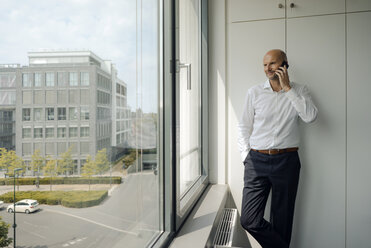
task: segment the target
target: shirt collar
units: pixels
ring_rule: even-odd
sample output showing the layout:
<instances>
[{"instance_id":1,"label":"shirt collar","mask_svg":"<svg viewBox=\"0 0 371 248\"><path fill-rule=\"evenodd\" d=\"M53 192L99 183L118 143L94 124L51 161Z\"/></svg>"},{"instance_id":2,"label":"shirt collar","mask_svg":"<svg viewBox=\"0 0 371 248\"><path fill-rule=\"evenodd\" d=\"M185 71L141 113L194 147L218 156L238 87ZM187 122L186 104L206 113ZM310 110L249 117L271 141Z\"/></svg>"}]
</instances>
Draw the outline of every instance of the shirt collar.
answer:
<instances>
[{"instance_id":1,"label":"shirt collar","mask_svg":"<svg viewBox=\"0 0 371 248\"><path fill-rule=\"evenodd\" d=\"M273 90L270 84L269 78L268 81L267 79L263 86L263 89L269 89L272 93L273 91ZM284 92L283 88L280 92Z\"/></svg>"}]
</instances>

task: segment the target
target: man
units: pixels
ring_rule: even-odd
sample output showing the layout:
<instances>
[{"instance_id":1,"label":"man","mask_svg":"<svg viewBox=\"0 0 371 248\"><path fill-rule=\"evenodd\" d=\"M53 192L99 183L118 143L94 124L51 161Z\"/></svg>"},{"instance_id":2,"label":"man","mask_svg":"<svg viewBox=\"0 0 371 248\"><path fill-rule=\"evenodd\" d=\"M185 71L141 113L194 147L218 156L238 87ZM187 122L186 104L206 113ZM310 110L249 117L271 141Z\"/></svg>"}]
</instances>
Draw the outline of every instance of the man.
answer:
<instances>
[{"instance_id":1,"label":"man","mask_svg":"<svg viewBox=\"0 0 371 248\"><path fill-rule=\"evenodd\" d=\"M253 87L248 90L241 121L238 126L239 134L238 141L241 154L245 166L243 194L241 216L241 224L260 244L264 248L288 248L290 244L295 201L301 166L297 150L299 143L298 116L306 123L314 121L317 115L317 108L313 103L306 87L289 81L288 70L288 63L286 55L282 50L271 50L266 53L263 60L264 71L268 79L265 83ZM272 188L270 222L264 220L264 211L268 196Z\"/></svg>"}]
</instances>

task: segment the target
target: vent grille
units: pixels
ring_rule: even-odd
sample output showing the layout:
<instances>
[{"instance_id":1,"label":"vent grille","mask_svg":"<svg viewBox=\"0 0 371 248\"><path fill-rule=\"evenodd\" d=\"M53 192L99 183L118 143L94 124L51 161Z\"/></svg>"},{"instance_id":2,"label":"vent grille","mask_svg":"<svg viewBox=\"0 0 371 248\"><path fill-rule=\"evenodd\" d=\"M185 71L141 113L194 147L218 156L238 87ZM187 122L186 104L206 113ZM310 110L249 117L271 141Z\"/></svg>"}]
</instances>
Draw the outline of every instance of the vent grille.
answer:
<instances>
[{"instance_id":1,"label":"vent grille","mask_svg":"<svg viewBox=\"0 0 371 248\"><path fill-rule=\"evenodd\" d=\"M214 240L213 244L215 248L215 246L219 246L232 247L233 233L234 228L236 223L237 215L237 209L235 209L225 208L222 213L222 216L217 229Z\"/></svg>"}]
</instances>

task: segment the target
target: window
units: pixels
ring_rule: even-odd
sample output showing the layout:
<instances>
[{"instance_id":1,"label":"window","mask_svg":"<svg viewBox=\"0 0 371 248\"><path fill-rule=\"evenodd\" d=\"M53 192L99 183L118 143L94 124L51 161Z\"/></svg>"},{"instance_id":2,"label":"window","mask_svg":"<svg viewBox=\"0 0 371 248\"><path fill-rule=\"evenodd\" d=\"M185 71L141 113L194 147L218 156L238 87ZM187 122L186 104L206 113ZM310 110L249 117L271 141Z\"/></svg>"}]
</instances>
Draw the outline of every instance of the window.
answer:
<instances>
[{"instance_id":1,"label":"window","mask_svg":"<svg viewBox=\"0 0 371 248\"><path fill-rule=\"evenodd\" d=\"M69 127L69 138L73 138L78 137L78 128L76 127Z\"/></svg>"},{"instance_id":2,"label":"window","mask_svg":"<svg viewBox=\"0 0 371 248\"><path fill-rule=\"evenodd\" d=\"M56 97L56 93L55 91L51 91L49 90L45 92L46 96L45 99L46 97L46 104L55 104L57 102L56 99L57 101Z\"/></svg>"},{"instance_id":3,"label":"window","mask_svg":"<svg viewBox=\"0 0 371 248\"><path fill-rule=\"evenodd\" d=\"M22 73L22 84L24 88L28 87L32 87L32 83L31 78L30 76L33 74L24 73L23 75Z\"/></svg>"},{"instance_id":4,"label":"window","mask_svg":"<svg viewBox=\"0 0 371 248\"><path fill-rule=\"evenodd\" d=\"M82 72L80 73L81 79L81 86L88 86L89 84L89 73L87 72Z\"/></svg>"},{"instance_id":5,"label":"window","mask_svg":"<svg viewBox=\"0 0 371 248\"><path fill-rule=\"evenodd\" d=\"M45 99L44 95L44 91L38 90L36 91L34 91L34 104L44 104L44 99Z\"/></svg>"},{"instance_id":6,"label":"window","mask_svg":"<svg viewBox=\"0 0 371 248\"><path fill-rule=\"evenodd\" d=\"M54 138L54 127L47 127L45 130L45 137L48 138Z\"/></svg>"},{"instance_id":7,"label":"window","mask_svg":"<svg viewBox=\"0 0 371 248\"><path fill-rule=\"evenodd\" d=\"M69 90L69 104L79 104L79 90Z\"/></svg>"},{"instance_id":8,"label":"window","mask_svg":"<svg viewBox=\"0 0 371 248\"><path fill-rule=\"evenodd\" d=\"M71 154L74 155L78 154L78 150L79 146L78 147L78 142L69 142L69 146L71 149Z\"/></svg>"},{"instance_id":9,"label":"window","mask_svg":"<svg viewBox=\"0 0 371 248\"><path fill-rule=\"evenodd\" d=\"M49 121L54 120L54 108L46 108L46 120Z\"/></svg>"},{"instance_id":10,"label":"window","mask_svg":"<svg viewBox=\"0 0 371 248\"><path fill-rule=\"evenodd\" d=\"M87 89L81 89L80 93L81 95L80 100L81 98L81 104L88 104L90 103L90 99L89 90Z\"/></svg>"},{"instance_id":11,"label":"window","mask_svg":"<svg viewBox=\"0 0 371 248\"><path fill-rule=\"evenodd\" d=\"M70 107L69 110L69 120L78 120L78 111L77 107Z\"/></svg>"},{"instance_id":12,"label":"window","mask_svg":"<svg viewBox=\"0 0 371 248\"><path fill-rule=\"evenodd\" d=\"M25 104L32 104L32 91L23 91L22 94L22 103Z\"/></svg>"},{"instance_id":13,"label":"window","mask_svg":"<svg viewBox=\"0 0 371 248\"><path fill-rule=\"evenodd\" d=\"M61 87L66 86L67 84L66 72L58 72L57 75L58 80L57 83L58 81L58 86Z\"/></svg>"},{"instance_id":14,"label":"window","mask_svg":"<svg viewBox=\"0 0 371 248\"><path fill-rule=\"evenodd\" d=\"M58 108L58 120L66 120L66 108Z\"/></svg>"},{"instance_id":15,"label":"window","mask_svg":"<svg viewBox=\"0 0 371 248\"><path fill-rule=\"evenodd\" d=\"M41 127L35 127L34 130L34 138L43 138L43 128Z\"/></svg>"},{"instance_id":16,"label":"window","mask_svg":"<svg viewBox=\"0 0 371 248\"><path fill-rule=\"evenodd\" d=\"M76 72L70 72L69 75L69 85L72 86L78 86L78 73Z\"/></svg>"},{"instance_id":17,"label":"window","mask_svg":"<svg viewBox=\"0 0 371 248\"><path fill-rule=\"evenodd\" d=\"M89 120L89 107L85 106L84 106L80 108L80 119L83 120Z\"/></svg>"},{"instance_id":18,"label":"window","mask_svg":"<svg viewBox=\"0 0 371 248\"><path fill-rule=\"evenodd\" d=\"M55 74L51 72L47 73L46 74L46 86L49 87L54 87L55 85Z\"/></svg>"},{"instance_id":19,"label":"window","mask_svg":"<svg viewBox=\"0 0 371 248\"><path fill-rule=\"evenodd\" d=\"M43 83L42 80L42 73L35 73L34 76L34 86L36 87L40 87L44 86L41 84Z\"/></svg>"},{"instance_id":20,"label":"window","mask_svg":"<svg viewBox=\"0 0 371 248\"><path fill-rule=\"evenodd\" d=\"M80 137L89 137L89 127L81 127L80 130Z\"/></svg>"},{"instance_id":21,"label":"window","mask_svg":"<svg viewBox=\"0 0 371 248\"><path fill-rule=\"evenodd\" d=\"M24 127L22 130L22 138L31 138L31 128L29 127Z\"/></svg>"},{"instance_id":22,"label":"window","mask_svg":"<svg viewBox=\"0 0 371 248\"><path fill-rule=\"evenodd\" d=\"M34 152L37 150L39 150L41 155L45 154L44 153L44 144L40 142L36 142L38 143L34 143Z\"/></svg>"},{"instance_id":23,"label":"window","mask_svg":"<svg viewBox=\"0 0 371 248\"><path fill-rule=\"evenodd\" d=\"M58 90L57 94L58 98L58 104L67 104L67 90Z\"/></svg>"},{"instance_id":24,"label":"window","mask_svg":"<svg viewBox=\"0 0 371 248\"><path fill-rule=\"evenodd\" d=\"M33 113L34 111L34 121L41 121L43 120L42 115L42 109L40 108L34 108Z\"/></svg>"},{"instance_id":25,"label":"window","mask_svg":"<svg viewBox=\"0 0 371 248\"><path fill-rule=\"evenodd\" d=\"M31 120L30 116L31 118L31 109L29 108L26 108L22 109L22 120L25 121L29 121Z\"/></svg>"},{"instance_id":26,"label":"window","mask_svg":"<svg viewBox=\"0 0 371 248\"><path fill-rule=\"evenodd\" d=\"M66 138L66 127L58 127L57 130L57 137L60 138Z\"/></svg>"}]
</instances>

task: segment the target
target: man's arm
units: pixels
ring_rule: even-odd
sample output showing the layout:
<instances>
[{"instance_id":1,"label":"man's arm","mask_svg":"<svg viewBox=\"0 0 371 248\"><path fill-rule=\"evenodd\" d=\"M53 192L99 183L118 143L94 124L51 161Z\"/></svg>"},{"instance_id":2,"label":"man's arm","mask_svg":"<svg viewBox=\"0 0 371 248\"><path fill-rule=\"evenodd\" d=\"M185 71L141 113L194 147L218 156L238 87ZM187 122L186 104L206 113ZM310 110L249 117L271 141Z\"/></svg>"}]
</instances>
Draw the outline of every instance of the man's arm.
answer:
<instances>
[{"instance_id":1,"label":"man's arm","mask_svg":"<svg viewBox=\"0 0 371 248\"><path fill-rule=\"evenodd\" d=\"M244 161L248 154L250 150L250 144L249 142L251 134L253 129L254 111L252 104L252 100L251 93L252 92L248 91L244 105L242 116L238 125L238 142L239 148L241 155L242 161Z\"/></svg>"},{"instance_id":2,"label":"man's arm","mask_svg":"<svg viewBox=\"0 0 371 248\"><path fill-rule=\"evenodd\" d=\"M307 123L313 122L316 119L318 111L312 100L307 87L303 86L300 90L296 90L293 86L288 92L287 90L286 95L289 99L303 121Z\"/></svg>"}]
</instances>

